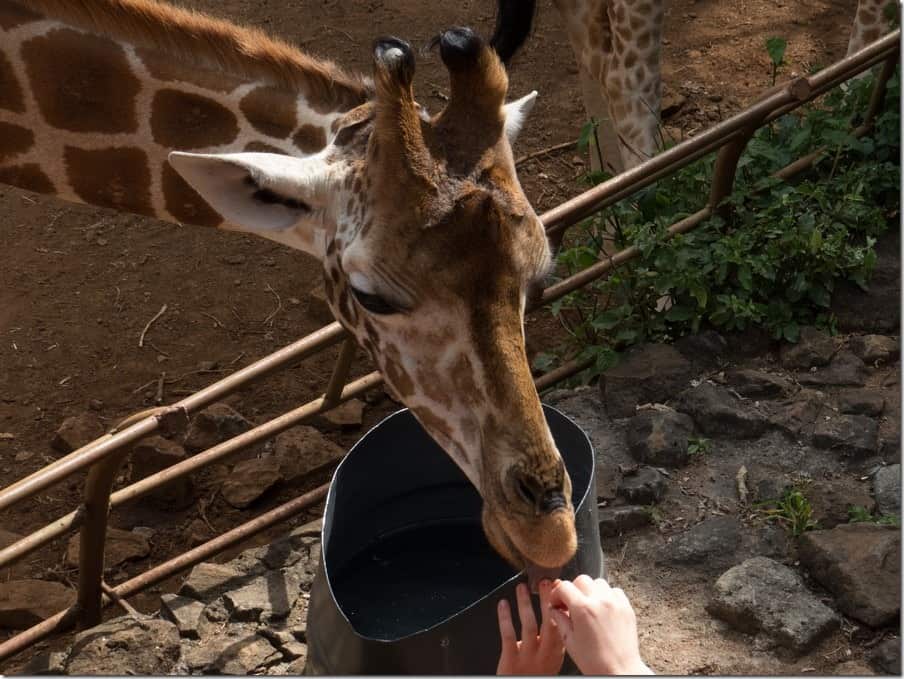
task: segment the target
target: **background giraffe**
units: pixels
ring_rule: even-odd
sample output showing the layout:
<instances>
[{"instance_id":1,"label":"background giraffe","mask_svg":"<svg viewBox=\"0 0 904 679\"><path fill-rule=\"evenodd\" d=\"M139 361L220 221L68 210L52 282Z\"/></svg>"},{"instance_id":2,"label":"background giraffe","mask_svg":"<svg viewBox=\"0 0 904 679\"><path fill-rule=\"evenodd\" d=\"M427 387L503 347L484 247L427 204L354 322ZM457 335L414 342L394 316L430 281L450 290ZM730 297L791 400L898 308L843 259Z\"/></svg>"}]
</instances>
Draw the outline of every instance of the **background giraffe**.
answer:
<instances>
[{"instance_id":1,"label":"background giraffe","mask_svg":"<svg viewBox=\"0 0 904 679\"><path fill-rule=\"evenodd\" d=\"M565 23L578 66L583 99L588 116L598 121L600 150L607 169L615 173L632 168L655 154L660 148L659 116L661 100L661 53L664 0L553 0ZM893 0L859 0L854 15L848 46L849 55L888 32L891 24L886 6L898 7ZM529 32L536 1L498 0L497 31L513 33ZM505 61L515 54L508 44L512 38L499 35L496 40Z\"/></svg>"}]
</instances>

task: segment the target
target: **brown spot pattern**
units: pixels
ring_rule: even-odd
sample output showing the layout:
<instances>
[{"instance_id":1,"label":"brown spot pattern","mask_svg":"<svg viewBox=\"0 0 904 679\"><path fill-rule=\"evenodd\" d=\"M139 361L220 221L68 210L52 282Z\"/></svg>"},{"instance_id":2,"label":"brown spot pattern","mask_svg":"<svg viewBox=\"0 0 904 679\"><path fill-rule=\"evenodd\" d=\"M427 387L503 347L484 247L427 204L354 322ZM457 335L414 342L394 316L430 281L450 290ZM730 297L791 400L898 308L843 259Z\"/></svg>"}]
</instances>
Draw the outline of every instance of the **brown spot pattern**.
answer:
<instances>
[{"instance_id":1,"label":"brown spot pattern","mask_svg":"<svg viewBox=\"0 0 904 679\"><path fill-rule=\"evenodd\" d=\"M166 210L181 223L202 226L217 226L223 222L223 218L209 206L207 202L171 167L168 161L163 163L162 173L162 188Z\"/></svg>"},{"instance_id":2,"label":"brown spot pattern","mask_svg":"<svg viewBox=\"0 0 904 679\"><path fill-rule=\"evenodd\" d=\"M39 14L30 11L20 5L7 2L0 2L0 28L7 30L23 25L41 18Z\"/></svg>"},{"instance_id":3,"label":"brown spot pattern","mask_svg":"<svg viewBox=\"0 0 904 679\"><path fill-rule=\"evenodd\" d=\"M76 194L87 203L147 215L153 215L149 190L151 178L146 154L141 148L112 148L97 150L88 150L67 146L63 153L68 176Z\"/></svg>"},{"instance_id":4,"label":"brown spot pattern","mask_svg":"<svg viewBox=\"0 0 904 679\"><path fill-rule=\"evenodd\" d=\"M55 193L54 185L47 175L43 172L37 164L26 164L19 166L0 167L0 182L38 193Z\"/></svg>"},{"instance_id":5,"label":"brown spot pattern","mask_svg":"<svg viewBox=\"0 0 904 679\"><path fill-rule=\"evenodd\" d=\"M258 152L273 153L285 155L290 155L280 149L265 143L257 141L252 141L247 144L244 149L245 152Z\"/></svg>"},{"instance_id":6,"label":"brown spot pattern","mask_svg":"<svg viewBox=\"0 0 904 679\"><path fill-rule=\"evenodd\" d=\"M2 52L0 52L0 108L12 111L18 113L25 113L25 108L23 94L22 90L16 78L11 65Z\"/></svg>"},{"instance_id":7,"label":"brown spot pattern","mask_svg":"<svg viewBox=\"0 0 904 679\"><path fill-rule=\"evenodd\" d=\"M12 157L29 149L34 144L34 135L32 131L26 128L16 125L0 121L0 162L7 160Z\"/></svg>"},{"instance_id":8,"label":"brown spot pattern","mask_svg":"<svg viewBox=\"0 0 904 679\"><path fill-rule=\"evenodd\" d=\"M55 29L43 36L36 37L22 44L22 55L35 99L47 123L60 129L78 132L104 132L113 133L132 132L137 129L135 99L140 90L140 83L130 69L123 49L112 40L67 29Z\"/></svg>"},{"instance_id":9,"label":"brown spot pattern","mask_svg":"<svg viewBox=\"0 0 904 679\"><path fill-rule=\"evenodd\" d=\"M296 99L285 91L274 87L262 86L251 91L241 100L239 105L240 109L254 129L269 136L281 139L289 137L296 124Z\"/></svg>"},{"instance_id":10,"label":"brown spot pattern","mask_svg":"<svg viewBox=\"0 0 904 679\"><path fill-rule=\"evenodd\" d=\"M237 137L239 130L236 115L214 100L194 94L170 89L162 89L155 94L152 105L151 118L151 130L155 141L165 147L183 150L217 146L230 143Z\"/></svg>"},{"instance_id":11,"label":"brown spot pattern","mask_svg":"<svg viewBox=\"0 0 904 679\"><path fill-rule=\"evenodd\" d=\"M324 129L313 125L308 124L301 127L292 138L293 143L303 152L308 153L313 153L318 151L326 146L326 135Z\"/></svg>"},{"instance_id":12,"label":"brown spot pattern","mask_svg":"<svg viewBox=\"0 0 904 679\"><path fill-rule=\"evenodd\" d=\"M207 90L225 93L230 92L243 83L241 79L223 72L200 68L195 64L189 64L173 59L168 55L162 54L158 51L139 47L135 51L151 76L158 80L166 82L182 82L192 84ZM186 68L179 68L184 64Z\"/></svg>"}]
</instances>

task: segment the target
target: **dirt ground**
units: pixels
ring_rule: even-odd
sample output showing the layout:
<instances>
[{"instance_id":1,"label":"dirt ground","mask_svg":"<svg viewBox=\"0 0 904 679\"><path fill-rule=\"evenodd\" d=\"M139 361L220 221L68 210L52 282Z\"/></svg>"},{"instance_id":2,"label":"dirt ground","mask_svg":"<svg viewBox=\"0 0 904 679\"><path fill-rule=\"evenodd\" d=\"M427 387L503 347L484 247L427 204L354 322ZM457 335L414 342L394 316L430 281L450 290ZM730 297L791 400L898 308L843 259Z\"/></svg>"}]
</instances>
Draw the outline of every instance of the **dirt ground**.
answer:
<instances>
[{"instance_id":1,"label":"dirt ground","mask_svg":"<svg viewBox=\"0 0 904 679\"><path fill-rule=\"evenodd\" d=\"M316 261L278 245L238 234L170 225L152 219L70 204L0 185L0 431L14 436L0 439L0 488L57 458L48 444L63 418L94 408L108 425L153 403L154 382L162 371L181 380L168 386L165 397L168 403L318 328L321 324L308 309L308 294L320 276ZM844 56L855 0L676 0L667 4L664 49L664 90L687 97L683 107L666 123L688 135L737 110L770 84L770 69L763 42L775 34L788 39L787 70L801 73ZM420 46L449 25L469 25L488 35L495 10L490 0L432 3L407 0L339 0L279 2L268 0L194 0L182 3L265 29L352 69L369 70L371 40L380 35L395 34ZM541 0L534 33L510 72L512 97L537 89L541 95L515 150L516 157L574 139L584 119L577 74L560 18L549 0ZM325 388L336 348L244 389L227 400L257 423L314 397ZM580 192L585 163L572 148L522 163L519 168L526 191L539 213ZM110 524L124 529L148 524L158 530L153 557L123 570L114 580L133 575L189 546L184 529L198 515L196 507L166 514L143 507L127 507L114 513ZM4 513L0 527L24 534L73 509L80 495L83 479L77 477ZM72 581L77 575L63 565L63 545L57 544L35 553L16 566L12 575ZM428 108L439 109L448 82L437 55L421 56L415 85L419 98ZM206 512L219 532L290 497L287 491L244 513L217 502ZM396 406L384 398L366 408L365 428ZM137 347L142 328L165 303L169 309L148 334L148 346ZM659 653L661 670L694 670ZM341 445L348 447L362 432L330 434ZM149 610L157 609L154 591L136 602ZM707 644L705 638L681 637L681 647ZM194 372L212 360L220 372ZM549 323L531 318L529 327L549 328ZM643 601L656 600L656 592L644 592ZM371 370L360 360L356 375ZM202 477L213 483L217 469ZM781 673L782 665L761 670Z\"/></svg>"}]
</instances>

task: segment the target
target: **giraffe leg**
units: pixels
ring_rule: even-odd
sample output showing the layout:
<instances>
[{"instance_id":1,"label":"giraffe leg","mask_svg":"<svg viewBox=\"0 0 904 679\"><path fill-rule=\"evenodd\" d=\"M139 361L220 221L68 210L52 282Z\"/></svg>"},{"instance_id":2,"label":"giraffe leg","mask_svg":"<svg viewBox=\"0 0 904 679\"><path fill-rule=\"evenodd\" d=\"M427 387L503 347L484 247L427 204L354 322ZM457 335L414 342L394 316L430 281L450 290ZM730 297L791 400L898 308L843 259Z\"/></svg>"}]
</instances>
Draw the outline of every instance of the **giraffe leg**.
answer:
<instances>
[{"instance_id":1,"label":"giraffe leg","mask_svg":"<svg viewBox=\"0 0 904 679\"><path fill-rule=\"evenodd\" d=\"M859 50L889 32L891 28L891 22L889 18L889 13L894 12L893 16L897 16L898 6L896 0L859 0L856 15L852 27L847 53L849 55Z\"/></svg>"},{"instance_id":2,"label":"giraffe leg","mask_svg":"<svg viewBox=\"0 0 904 679\"><path fill-rule=\"evenodd\" d=\"M591 152L591 166L593 170L605 169L617 175L624 169L614 124L611 118L604 82L604 71L611 42L608 14L606 10L608 0L554 0L564 21L577 64L585 109L588 118L597 121L597 138L599 142L599 150L592 141Z\"/></svg>"},{"instance_id":3,"label":"giraffe leg","mask_svg":"<svg viewBox=\"0 0 904 679\"><path fill-rule=\"evenodd\" d=\"M625 167L631 168L653 156L659 149L659 116L661 100L661 70L660 66L663 1L639 2L632 0L611 0L608 7L609 18L612 34L612 48L605 71L604 84L608 97L611 117L614 121Z\"/></svg>"}]
</instances>

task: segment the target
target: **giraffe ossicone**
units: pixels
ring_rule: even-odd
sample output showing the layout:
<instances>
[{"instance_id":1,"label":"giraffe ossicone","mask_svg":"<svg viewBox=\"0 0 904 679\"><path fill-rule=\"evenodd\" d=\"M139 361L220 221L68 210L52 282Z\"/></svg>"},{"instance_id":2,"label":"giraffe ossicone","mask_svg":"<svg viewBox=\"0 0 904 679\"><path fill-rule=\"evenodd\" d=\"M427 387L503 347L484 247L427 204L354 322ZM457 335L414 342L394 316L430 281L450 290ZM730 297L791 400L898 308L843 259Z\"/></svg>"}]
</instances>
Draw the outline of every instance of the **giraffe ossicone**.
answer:
<instances>
[{"instance_id":1,"label":"giraffe ossicone","mask_svg":"<svg viewBox=\"0 0 904 679\"><path fill-rule=\"evenodd\" d=\"M412 84L416 56L407 43L392 37L375 43L372 81L350 75L258 33L147 0L35 0L26 7L10 0L0 0L0 125L22 130L15 144L0 139L0 180L72 199L199 225L213 224L258 234L321 258L326 295L333 313L379 366L387 384L470 479L483 497L482 524L492 546L513 565L535 571L563 566L577 548L570 480L545 420L525 352L523 322L526 299L548 273L551 257L544 229L518 182L511 147L536 97L535 92L506 105L508 78L492 47L467 28L449 28L437 42L450 78L450 99L442 111L431 116L415 100ZM36 83L56 77L47 64L65 62L68 80L57 100L42 96Z\"/></svg>"}]
</instances>

